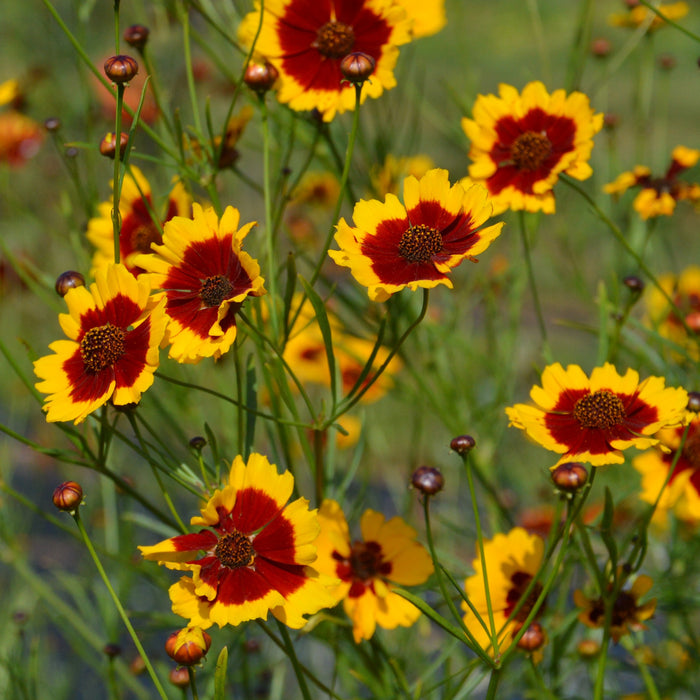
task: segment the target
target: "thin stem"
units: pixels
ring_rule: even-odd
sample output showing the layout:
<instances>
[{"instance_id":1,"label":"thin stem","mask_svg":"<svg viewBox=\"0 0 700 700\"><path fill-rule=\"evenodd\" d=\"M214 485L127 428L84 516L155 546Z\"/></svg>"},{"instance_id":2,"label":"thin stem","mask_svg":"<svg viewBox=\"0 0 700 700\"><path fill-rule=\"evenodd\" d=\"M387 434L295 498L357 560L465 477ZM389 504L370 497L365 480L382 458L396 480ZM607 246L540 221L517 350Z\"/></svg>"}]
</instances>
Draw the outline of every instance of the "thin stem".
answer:
<instances>
[{"instance_id":1,"label":"thin stem","mask_svg":"<svg viewBox=\"0 0 700 700\"><path fill-rule=\"evenodd\" d=\"M283 642L285 651L291 663L302 695L305 700L312 700L303 670L296 655L295 649L286 626L280 622L276 620Z\"/></svg>"},{"instance_id":2,"label":"thin stem","mask_svg":"<svg viewBox=\"0 0 700 700\"><path fill-rule=\"evenodd\" d=\"M124 84L117 84L115 126L115 136L116 152L114 160L113 189L113 198L111 215L113 227L114 262L118 264L120 261L120 243L121 221L121 214L119 206L120 202L122 183L120 175L121 160L120 153L121 125L122 119L123 99L125 87Z\"/></svg>"}]
</instances>

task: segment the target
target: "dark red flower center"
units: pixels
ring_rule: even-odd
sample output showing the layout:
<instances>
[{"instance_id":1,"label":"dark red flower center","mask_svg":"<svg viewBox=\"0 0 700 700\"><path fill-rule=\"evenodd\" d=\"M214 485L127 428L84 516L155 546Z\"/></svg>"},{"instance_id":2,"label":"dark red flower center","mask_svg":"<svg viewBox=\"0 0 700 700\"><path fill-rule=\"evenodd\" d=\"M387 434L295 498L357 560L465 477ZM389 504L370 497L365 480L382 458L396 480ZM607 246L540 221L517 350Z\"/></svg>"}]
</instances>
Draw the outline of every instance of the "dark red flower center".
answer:
<instances>
[{"instance_id":1,"label":"dark red flower center","mask_svg":"<svg viewBox=\"0 0 700 700\"><path fill-rule=\"evenodd\" d=\"M222 566L232 569L237 569L243 567L251 566L255 558L255 551L249 538L235 530L220 538L214 550L214 554L219 560Z\"/></svg>"},{"instance_id":2,"label":"dark red flower center","mask_svg":"<svg viewBox=\"0 0 700 700\"><path fill-rule=\"evenodd\" d=\"M352 546L349 561L355 578L364 581L374 578L378 575L384 573L385 566L382 549L380 544L372 541L368 542L355 541Z\"/></svg>"},{"instance_id":3,"label":"dark red flower center","mask_svg":"<svg viewBox=\"0 0 700 700\"><path fill-rule=\"evenodd\" d=\"M131 234L131 251L143 253L152 253L151 243L159 243L163 240L161 234L156 225L151 221L149 222L144 222L140 225L134 228Z\"/></svg>"},{"instance_id":4,"label":"dark red flower center","mask_svg":"<svg viewBox=\"0 0 700 700\"><path fill-rule=\"evenodd\" d=\"M508 617L523 597L532 580L532 576L526 572L518 571L511 576L511 586L508 591L506 599L507 604L505 613ZM513 619L523 624L532 610L538 598L542 591L542 585L537 582L533 587L516 614Z\"/></svg>"},{"instance_id":5,"label":"dark red flower center","mask_svg":"<svg viewBox=\"0 0 700 700\"><path fill-rule=\"evenodd\" d=\"M222 302L230 297L233 290L233 286L230 280L224 275L217 275L206 278L203 282L199 294L202 301L206 307L218 307Z\"/></svg>"},{"instance_id":6,"label":"dark red flower center","mask_svg":"<svg viewBox=\"0 0 700 700\"><path fill-rule=\"evenodd\" d=\"M620 398L609 390L600 390L583 397L576 402L572 413L583 428L606 430L623 423L626 417L625 407Z\"/></svg>"},{"instance_id":7,"label":"dark red flower center","mask_svg":"<svg viewBox=\"0 0 700 700\"><path fill-rule=\"evenodd\" d=\"M317 30L316 38L312 45L319 53L326 57L336 59L342 58L351 52L355 42L355 35L353 27L332 19Z\"/></svg>"},{"instance_id":8,"label":"dark red flower center","mask_svg":"<svg viewBox=\"0 0 700 700\"><path fill-rule=\"evenodd\" d=\"M542 164L548 159L552 152L552 144L546 134L530 131L526 131L515 140L511 147L511 157L514 164L518 169L533 172L539 169Z\"/></svg>"},{"instance_id":9,"label":"dark red flower center","mask_svg":"<svg viewBox=\"0 0 700 700\"><path fill-rule=\"evenodd\" d=\"M115 364L125 353L125 331L121 328L108 323L102 326L92 328L86 332L80 344L80 354L86 368L95 373Z\"/></svg>"},{"instance_id":10,"label":"dark red flower center","mask_svg":"<svg viewBox=\"0 0 700 700\"><path fill-rule=\"evenodd\" d=\"M689 463L689 468L696 470L700 470L700 432L696 431L690 434L686 440L682 453L683 458Z\"/></svg>"},{"instance_id":11,"label":"dark red flower center","mask_svg":"<svg viewBox=\"0 0 700 700\"><path fill-rule=\"evenodd\" d=\"M415 226L410 226L404 232L401 237L398 248L399 254L410 263L425 263L430 261L433 256L441 252L443 247L443 237L439 230L423 224Z\"/></svg>"},{"instance_id":12,"label":"dark red flower center","mask_svg":"<svg viewBox=\"0 0 700 700\"><path fill-rule=\"evenodd\" d=\"M636 598L630 593L622 590L619 594L613 605L611 621L613 627L623 627L627 622L636 622L638 608ZM603 624L605 613L605 605L603 600L599 598L591 604L591 608L588 615L590 620L593 625L599 626Z\"/></svg>"}]
</instances>

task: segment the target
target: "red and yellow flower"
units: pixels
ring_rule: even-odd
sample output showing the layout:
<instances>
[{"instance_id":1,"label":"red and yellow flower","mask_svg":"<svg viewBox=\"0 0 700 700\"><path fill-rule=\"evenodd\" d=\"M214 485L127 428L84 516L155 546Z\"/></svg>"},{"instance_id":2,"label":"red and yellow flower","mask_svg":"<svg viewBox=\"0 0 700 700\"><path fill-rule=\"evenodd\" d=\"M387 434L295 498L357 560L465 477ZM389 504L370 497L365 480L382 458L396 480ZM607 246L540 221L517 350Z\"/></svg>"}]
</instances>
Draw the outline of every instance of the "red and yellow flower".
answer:
<instances>
[{"instance_id":1,"label":"red and yellow flower","mask_svg":"<svg viewBox=\"0 0 700 700\"><path fill-rule=\"evenodd\" d=\"M131 166L123 181L119 208L121 220L120 247L120 261L136 276L144 271L133 262L138 255L151 252L151 244L161 242L163 224L175 216L189 216L192 205L190 197L181 183L175 184L169 196L162 215L158 213L153 200L150 184L141 171L135 166ZM96 248L92 263L92 275L101 267L114 262L114 229L111 215L113 204L111 199L98 204L98 215L88 221L87 238ZM113 189L113 181L109 185Z\"/></svg>"},{"instance_id":2,"label":"red and yellow flower","mask_svg":"<svg viewBox=\"0 0 700 700\"><path fill-rule=\"evenodd\" d=\"M491 540L484 540L484 557L488 582L488 594L481 557L477 556L473 561L474 574L465 580L465 591L481 620L464 601L461 606L465 612L464 622L481 648L494 656L493 636L491 631L488 603L489 598L493 615L494 629L498 642L498 650L500 654L511 645L514 636L528 617L542 591L540 582L533 585L525 600L521 601L543 562L544 542L538 535L530 534L522 528L516 527L506 534L498 534Z\"/></svg>"},{"instance_id":3,"label":"red and yellow flower","mask_svg":"<svg viewBox=\"0 0 700 700\"><path fill-rule=\"evenodd\" d=\"M341 580L332 591L336 603L343 601L345 612L353 622L353 636L356 643L372 637L377 625L385 629L394 629L399 626L412 626L420 615L420 610L392 590L392 584L403 586L418 585L426 581L433 571L433 564L429 554L421 544L416 541L416 531L397 516L386 521L383 515L372 510L366 510L359 523L363 539L353 541L344 515L337 501L325 499L319 510L321 533L317 542L318 558L315 566L321 572Z\"/></svg>"},{"instance_id":4,"label":"red and yellow flower","mask_svg":"<svg viewBox=\"0 0 700 700\"><path fill-rule=\"evenodd\" d=\"M545 368L541 378L542 386L534 386L530 394L535 405L518 404L506 409L511 425L524 430L536 442L548 449L562 455L556 465L572 461L588 462L594 466L624 462L622 451L631 447L645 449L658 443L655 433L662 428L682 425L686 420L687 393L684 389L665 387L665 379L658 377L649 377L640 383L638 373L630 368L622 377L609 362L593 370L589 379L578 365L569 365L565 370L558 362Z\"/></svg>"},{"instance_id":5,"label":"red and yellow flower","mask_svg":"<svg viewBox=\"0 0 700 700\"><path fill-rule=\"evenodd\" d=\"M57 340L49 346L53 353L34 362L34 371L42 381L36 384L38 391L48 394L44 407L49 422L73 420L77 424L109 400L116 406L138 403L142 393L153 384L153 375L159 364L159 347L166 325L163 303L149 297L150 289L146 280L136 280L123 265L112 264L97 270L95 282L88 288L81 286L70 289L64 297L70 313L59 315L59 322L69 340Z\"/></svg>"},{"instance_id":6,"label":"red and yellow flower","mask_svg":"<svg viewBox=\"0 0 700 700\"><path fill-rule=\"evenodd\" d=\"M161 290L166 299L166 313L169 319L165 340L170 345L169 356L183 363L196 363L207 357L219 358L230 349L236 337L236 315L247 296L262 296L265 292L258 262L242 250L242 242L256 223L252 221L239 229L240 215L237 209L228 206L220 220L213 208L204 209L195 202L192 218L176 216L165 224L162 245L152 244L153 255L137 257L137 264L149 273L152 287Z\"/></svg>"},{"instance_id":7,"label":"red and yellow flower","mask_svg":"<svg viewBox=\"0 0 700 700\"><path fill-rule=\"evenodd\" d=\"M308 501L302 497L288 504L294 485L293 476L288 471L281 474L263 455L251 454L247 463L239 456L233 461L227 485L215 491L201 511L201 515L191 518L191 525L202 527L198 532L176 536L154 545L138 547L145 558L192 575L183 577L169 589L173 612L189 620L189 627L208 628L215 624L222 627L260 618L265 619L269 611L280 621L293 628L301 628L308 621L303 617L335 603L326 586L335 584L335 579L322 577L312 565L316 559L316 540L320 528L316 510L308 509Z\"/></svg>"},{"instance_id":8,"label":"red and yellow flower","mask_svg":"<svg viewBox=\"0 0 700 700\"><path fill-rule=\"evenodd\" d=\"M562 172L579 180L586 180L593 172L588 162L593 146L593 137L603 127L603 114L594 112L586 95L577 91L567 95L564 90L556 90L550 95L542 83L537 81L527 84L520 95L514 87L504 84L499 85L499 95L479 95L473 109L473 119L462 118L462 128L471 142L469 157L473 162L469 167L469 181L481 183L486 187L493 201L495 215L508 209L550 213L555 212L555 201L552 189Z\"/></svg>"},{"instance_id":9,"label":"red and yellow flower","mask_svg":"<svg viewBox=\"0 0 700 700\"><path fill-rule=\"evenodd\" d=\"M338 224L335 239L341 250L328 252L336 263L349 268L357 281L368 288L368 296L375 301L385 301L394 293L407 287L414 291L420 287L428 289L441 284L453 288L448 273L466 259L475 261L475 256L486 250L501 231L502 222L481 229L491 215L492 207L484 187L475 186L465 189L460 184L450 185L448 171L440 169L429 170L420 180L411 176L404 180L404 205L396 196L388 194L384 202L362 200L355 205L353 216L355 227L351 227L342 218Z\"/></svg>"},{"instance_id":10,"label":"red and yellow flower","mask_svg":"<svg viewBox=\"0 0 700 700\"><path fill-rule=\"evenodd\" d=\"M370 81L363 86L361 100L368 96L375 98L396 85L393 71L398 55L398 46L411 40L411 23L400 4L391 0L330 0L320 3L315 0L266 0L260 33L254 49L279 71L278 100L295 110L318 110L326 121L330 121L335 115L355 108L355 87L343 81L339 63L351 52L363 52L375 59L376 65ZM240 41L249 46L253 43L260 23L260 3L256 1L256 9L245 17L239 31Z\"/></svg>"},{"instance_id":11,"label":"red and yellow flower","mask_svg":"<svg viewBox=\"0 0 700 700\"><path fill-rule=\"evenodd\" d=\"M653 177L649 168L645 166L637 166L630 172L623 172L611 183L604 186L604 192L619 196L631 188L642 188L633 201L633 207L643 219L661 216L670 216L674 213L677 201L687 200L693 203L700 203L700 184L687 182L678 179L678 175L695 165L700 159L700 150L690 149L679 145L673 149L671 163L663 177Z\"/></svg>"}]
</instances>

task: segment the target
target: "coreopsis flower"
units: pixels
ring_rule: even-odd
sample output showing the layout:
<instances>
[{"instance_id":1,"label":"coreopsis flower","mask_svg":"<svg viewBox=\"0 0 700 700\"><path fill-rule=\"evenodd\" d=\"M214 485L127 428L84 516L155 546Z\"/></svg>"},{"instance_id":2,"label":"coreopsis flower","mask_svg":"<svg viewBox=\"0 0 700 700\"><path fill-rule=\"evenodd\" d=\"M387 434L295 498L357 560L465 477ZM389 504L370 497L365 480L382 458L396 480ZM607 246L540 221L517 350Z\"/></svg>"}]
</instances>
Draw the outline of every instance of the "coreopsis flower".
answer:
<instances>
[{"instance_id":1,"label":"coreopsis flower","mask_svg":"<svg viewBox=\"0 0 700 700\"><path fill-rule=\"evenodd\" d=\"M197 363L207 357L219 358L230 349L236 337L236 315L247 296L262 296L265 292L258 262L242 249L242 242L256 223L252 221L239 229L240 213L232 206L227 207L220 220L212 207L205 209L194 202L192 218L176 216L165 224L162 245L152 244L154 254L138 256L136 263L149 273L152 288L160 290L166 299L166 313L169 320L164 343L170 344L169 356L182 363Z\"/></svg>"},{"instance_id":2,"label":"coreopsis flower","mask_svg":"<svg viewBox=\"0 0 700 700\"><path fill-rule=\"evenodd\" d=\"M499 95L478 95L473 110L473 119L463 118L461 123L464 131L471 142L469 157L473 162L469 167L469 181L484 184L493 200L494 215L507 209L549 213L555 212L555 199L552 189L562 172L578 180L586 180L593 172L588 162L593 146L593 137L603 127L603 114L594 112L586 95L577 91L567 95L564 90L556 90L550 96L542 82L536 81L526 85L521 94L513 87L505 84L499 85Z\"/></svg>"},{"instance_id":3,"label":"coreopsis flower","mask_svg":"<svg viewBox=\"0 0 700 700\"><path fill-rule=\"evenodd\" d=\"M268 616L268 612L290 627L301 628L307 621L304 616L334 604L334 599L328 592L327 584L335 585L335 579L322 577L312 566L317 558L315 542L320 528L316 510L309 510L307 499L299 498L289 504L295 480L289 471L280 474L265 456L253 453L246 463L240 455L233 461L227 484L213 493L198 516L191 518L191 525L201 527L198 532L176 536L154 545L139 547L144 558L192 575L183 577L169 589L173 612L189 620L188 626L206 629L215 624L222 627Z\"/></svg>"},{"instance_id":4,"label":"coreopsis flower","mask_svg":"<svg viewBox=\"0 0 700 700\"><path fill-rule=\"evenodd\" d=\"M57 340L49 346L53 353L34 362L34 372L42 381L35 385L40 392L48 394L44 406L48 422L73 420L77 424L109 400L116 406L138 403L142 393L153 384L153 374L159 365L159 345L164 333L166 322L163 303L150 296L150 287L145 279L138 280L122 265L111 264L99 269L90 288L80 286L70 289L64 297L69 313L59 315L59 322L69 340Z\"/></svg>"},{"instance_id":5,"label":"coreopsis flower","mask_svg":"<svg viewBox=\"0 0 700 700\"><path fill-rule=\"evenodd\" d=\"M653 177L649 168L645 166L637 166L630 172L623 172L611 183L604 186L604 192L619 196L631 188L642 188L633 201L633 207L643 219L661 216L672 216L678 201L687 200L693 203L700 203L700 184L686 182L677 178L679 174L695 165L700 158L700 150L690 149L683 146L678 146L673 149L671 163L663 177Z\"/></svg>"},{"instance_id":6,"label":"coreopsis flower","mask_svg":"<svg viewBox=\"0 0 700 700\"><path fill-rule=\"evenodd\" d=\"M411 22L411 34L413 38L420 38L436 34L444 27L447 21L445 15L444 0L432 0L432 2L426 2L423 0L396 0L396 4L404 8L408 17Z\"/></svg>"},{"instance_id":7,"label":"coreopsis flower","mask_svg":"<svg viewBox=\"0 0 700 700\"><path fill-rule=\"evenodd\" d=\"M18 167L25 164L28 160L35 156L39 149L44 138L44 131L40 124L24 114L16 110L8 110L0 114L0 163L6 163L13 167Z\"/></svg>"},{"instance_id":8,"label":"coreopsis flower","mask_svg":"<svg viewBox=\"0 0 700 700\"><path fill-rule=\"evenodd\" d=\"M648 286L645 296L646 314L645 323L676 345L686 350L692 360L700 359L700 279L700 266L691 265L682 270L679 275L669 274L658 276L658 284L666 292L666 296L655 286ZM679 313L685 321L685 327L679 317ZM668 302L669 297L673 302L673 306Z\"/></svg>"},{"instance_id":9,"label":"coreopsis flower","mask_svg":"<svg viewBox=\"0 0 700 700\"><path fill-rule=\"evenodd\" d=\"M416 539L416 531L396 516L387 521L383 515L370 509L366 510L360 520L361 539L352 541L347 521L339 505L335 500L325 499L319 510L321 533L317 541L318 559L315 565L318 571L341 580L331 591L335 603L343 601L344 610L353 622L353 637L356 643L372 637L377 625L385 629L414 625L420 614L420 610L392 590L392 585L409 586L418 585L426 581L433 571L433 564L428 552Z\"/></svg>"},{"instance_id":10,"label":"coreopsis flower","mask_svg":"<svg viewBox=\"0 0 700 700\"><path fill-rule=\"evenodd\" d=\"M336 263L349 268L357 281L368 288L368 296L375 301L385 301L394 293L407 287L414 291L420 287L429 289L441 284L453 288L448 273L466 259L475 261L475 256L486 250L494 239L500 234L503 222L481 228L491 215L492 206L485 189L477 185L466 189L460 184L450 185L448 171L440 169L429 170L420 180L411 176L404 180L404 204L393 194L387 194L384 202L362 200L355 205L353 216L355 227L351 227L342 218L338 224L335 239L341 250L328 252Z\"/></svg>"},{"instance_id":11,"label":"coreopsis flower","mask_svg":"<svg viewBox=\"0 0 700 700\"><path fill-rule=\"evenodd\" d=\"M428 155L419 155L411 157L396 158L393 154L389 154L382 165L371 172L371 179L374 196L383 197L390 193L395 195L399 194L400 185L406 176L412 176L418 179L422 178L427 172L435 167L433 160Z\"/></svg>"},{"instance_id":12,"label":"coreopsis flower","mask_svg":"<svg viewBox=\"0 0 700 700\"><path fill-rule=\"evenodd\" d=\"M623 635L633 631L646 629L644 622L653 616L656 606L656 599L652 599L643 604L639 602L642 597L646 595L653 585L652 579L645 575L639 575L630 588L621 590L613 604L610 631L612 639L617 643ZM576 606L583 609L577 618L585 625L592 628L603 628L605 621L605 604L602 598L590 599L580 590L576 590L573 595Z\"/></svg>"},{"instance_id":13,"label":"coreopsis flower","mask_svg":"<svg viewBox=\"0 0 700 700\"><path fill-rule=\"evenodd\" d=\"M335 205L340 194L340 184L336 176L328 171L307 171L297 186L293 191L290 202L293 205L302 205L306 204L323 209L330 209Z\"/></svg>"},{"instance_id":14,"label":"coreopsis flower","mask_svg":"<svg viewBox=\"0 0 700 700\"><path fill-rule=\"evenodd\" d=\"M488 581L488 593L491 603L495 631L498 642L498 650L500 654L511 645L514 636L530 614L543 588L538 581L515 613L516 607L521 601L541 565L544 551L544 541L537 534L530 534L521 527L516 527L506 534L496 534L493 539L484 541L484 556ZM473 561L474 574L465 580L465 591L482 620L480 621L466 603L461 604L465 612L464 623L482 648L493 656L494 650L489 618L486 587L481 557L477 556Z\"/></svg>"},{"instance_id":15,"label":"coreopsis flower","mask_svg":"<svg viewBox=\"0 0 700 700\"><path fill-rule=\"evenodd\" d=\"M120 262L126 266L132 274L138 275L144 271L134 263L134 259L141 254L151 252L151 243L161 241L163 224L175 216L188 216L192 206L191 199L181 183L175 184L163 209L155 205L149 182L137 166L130 166L130 170L124 176L119 207L121 220L120 247ZM111 198L98 205L98 215L89 220L87 230L87 238L96 248L92 263L92 275L101 267L114 262L114 229L111 215L113 204ZM110 189L115 184L110 180Z\"/></svg>"},{"instance_id":16,"label":"coreopsis flower","mask_svg":"<svg viewBox=\"0 0 700 700\"><path fill-rule=\"evenodd\" d=\"M654 517L658 521L665 522L669 512L673 512L677 518L691 525L700 524L700 418L696 418L688 425L688 433L682 448L678 454L685 428L672 428L661 430L656 436L659 440L659 446L642 453L633 460L633 466L642 476L640 500L653 505L658 502ZM673 472L668 474L674 463Z\"/></svg>"},{"instance_id":17,"label":"coreopsis flower","mask_svg":"<svg viewBox=\"0 0 700 700\"><path fill-rule=\"evenodd\" d=\"M626 12L618 13L613 13L609 18L609 23L613 26L623 27L635 29L649 22L648 31L653 31L665 25L666 21L657 14L648 8L640 4L633 4L627 1L628 8ZM689 7L687 3L682 1L669 3L661 2L656 4L656 8L666 19L673 20L677 20L682 18L689 13Z\"/></svg>"},{"instance_id":18,"label":"coreopsis flower","mask_svg":"<svg viewBox=\"0 0 700 700\"><path fill-rule=\"evenodd\" d=\"M610 363L593 369L589 379L578 365L569 365L565 370L558 362L545 368L541 377L542 386L534 386L530 394L535 405L518 404L505 409L511 425L524 430L536 442L548 449L562 455L553 468L562 463L574 461L588 462L594 466L624 462L622 451L631 447L646 449L658 443L655 433L662 428L682 425L686 420L687 393L684 389L665 387L664 377L648 377L640 383L638 373L630 368L622 377Z\"/></svg>"},{"instance_id":19,"label":"coreopsis flower","mask_svg":"<svg viewBox=\"0 0 700 700\"><path fill-rule=\"evenodd\" d=\"M371 79L362 89L361 101L368 96L375 98L396 85L393 71L399 52L397 47L411 40L411 23L401 5L390 0L329 0L321 4L315 0L266 0L260 33L255 44L255 52L263 57L279 71L279 88L277 96L279 101L298 111L317 109L326 121L332 120L335 115L355 108L356 92L354 86L342 81L340 63L345 56L353 52L362 52L374 59L376 66ZM244 18L238 36L245 45L252 45L260 20L260 2L255 2L255 9Z\"/></svg>"}]
</instances>

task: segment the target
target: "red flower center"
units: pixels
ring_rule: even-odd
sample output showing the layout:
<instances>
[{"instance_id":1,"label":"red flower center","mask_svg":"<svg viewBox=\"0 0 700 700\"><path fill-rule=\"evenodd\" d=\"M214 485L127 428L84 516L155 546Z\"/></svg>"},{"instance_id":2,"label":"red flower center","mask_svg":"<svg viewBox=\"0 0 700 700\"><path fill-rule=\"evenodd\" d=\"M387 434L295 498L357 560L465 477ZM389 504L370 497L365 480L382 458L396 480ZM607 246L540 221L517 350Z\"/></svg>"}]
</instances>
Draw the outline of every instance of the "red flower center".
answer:
<instances>
[{"instance_id":1,"label":"red flower center","mask_svg":"<svg viewBox=\"0 0 700 700\"><path fill-rule=\"evenodd\" d=\"M143 253L152 253L151 243L161 243L162 239L161 234L154 222L150 221L143 223L135 228L131 234L131 251Z\"/></svg>"},{"instance_id":2,"label":"red flower center","mask_svg":"<svg viewBox=\"0 0 700 700\"><path fill-rule=\"evenodd\" d=\"M532 580L532 576L525 572L517 571L511 577L512 586L509 588L506 599L507 604L505 613L508 617L518 604L525 593ZM542 590L542 585L538 583L533 586L528 596L514 617L514 619L522 624L526 620L535 604Z\"/></svg>"},{"instance_id":3,"label":"red flower center","mask_svg":"<svg viewBox=\"0 0 700 700\"><path fill-rule=\"evenodd\" d=\"M384 562L382 549L380 544L372 541L368 542L355 541L352 546L349 562L353 572L354 578L364 581L374 578L380 574L385 574L390 572L391 566L388 562Z\"/></svg>"},{"instance_id":4,"label":"red flower center","mask_svg":"<svg viewBox=\"0 0 700 700\"><path fill-rule=\"evenodd\" d=\"M441 233L436 229L423 224L415 226L410 226L403 233L399 243L398 250L399 254L410 263L425 263L430 261L434 255L440 253L443 247L443 238Z\"/></svg>"},{"instance_id":5,"label":"red flower center","mask_svg":"<svg viewBox=\"0 0 700 700\"><path fill-rule=\"evenodd\" d=\"M638 608L636 598L630 593L622 590L619 594L613 605L611 622L613 627L624 627L627 622L636 622ZM603 600L599 598L591 603L591 607L588 616L591 622L595 626L599 626L603 624L605 613L605 604Z\"/></svg>"},{"instance_id":6,"label":"red flower center","mask_svg":"<svg viewBox=\"0 0 700 700\"><path fill-rule=\"evenodd\" d=\"M526 131L515 140L511 147L511 158L517 169L533 172L539 169L542 164L548 159L552 152L552 144L546 134L530 131Z\"/></svg>"},{"instance_id":7,"label":"red flower center","mask_svg":"<svg viewBox=\"0 0 700 700\"><path fill-rule=\"evenodd\" d=\"M328 58L338 59L343 57L350 53L354 45L355 39L355 34L352 27L341 22L331 20L317 30L316 38L312 45L319 53Z\"/></svg>"},{"instance_id":8,"label":"red flower center","mask_svg":"<svg viewBox=\"0 0 700 700\"><path fill-rule=\"evenodd\" d=\"M233 286L228 278L223 275L217 275L206 278L203 282L199 294L200 298L206 307L218 307L222 302L230 297L233 290Z\"/></svg>"},{"instance_id":9,"label":"red flower center","mask_svg":"<svg viewBox=\"0 0 700 700\"><path fill-rule=\"evenodd\" d=\"M255 551L249 538L235 530L220 538L214 550L214 554L219 560L222 565L230 569L237 569L242 567L251 566L255 558Z\"/></svg>"},{"instance_id":10,"label":"red flower center","mask_svg":"<svg viewBox=\"0 0 700 700\"><path fill-rule=\"evenodd\" d=\"M583 397L576 402L573 411L573 415L583 428L606 430L622 423L626 417L624 405L618 396L607 390L600 390Z\"/></svg>"},{"instance_id":11,"label":"red flower center","mask_svg":"<svg viewBox=\"0 0 700 700\"><path fill-rule=\"evenodd\" d=\"M86 368L95 373L115 364L125 353L125 331L121 328L108 323L105 325L92 328L86 332L80 344L80 354Z\"/></svg>"},{"instance_id":12,"label":"red flower center","mask_svg":"<svg viewBox=\"0 0 700 700\"><path fill-rule=\"evenodd\" d=\"M689 434L687 439L683 448L682 456L689 464L691 469L696 471L700 469L700 432L696 431ZM679 471L678 466L675 472Z\"/></svg>"}]
</instances>

